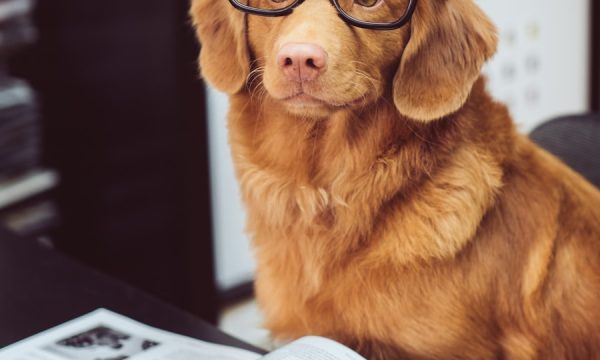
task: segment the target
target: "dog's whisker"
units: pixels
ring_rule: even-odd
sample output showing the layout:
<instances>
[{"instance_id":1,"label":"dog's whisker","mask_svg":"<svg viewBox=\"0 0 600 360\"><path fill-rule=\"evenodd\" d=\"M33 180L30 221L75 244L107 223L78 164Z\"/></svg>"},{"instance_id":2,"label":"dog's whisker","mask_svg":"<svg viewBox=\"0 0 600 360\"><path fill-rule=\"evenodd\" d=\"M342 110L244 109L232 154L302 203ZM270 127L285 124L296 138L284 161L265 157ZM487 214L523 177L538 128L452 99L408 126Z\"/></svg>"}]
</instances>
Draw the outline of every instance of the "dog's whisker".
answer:
<instances>
[{"instance_id":1,"label":"dog's whisker","mask_svg":"<svg viewBox=\"0 0 600 360\"><path fill-rule=\"evenodd\" d=\"M258 103L262 103L267 93L266 89L261 81L254 87L250 93L251 101Z\"/></svg>"},{"instance_id":2,"label":"dog's whisker","mask_svg":"<svg viewBox=\"0 0 600 360\"><path fill-rule=\"evenodd\" d=\"M256 67L250 72L248 76L247 87L249 89L251 97L253 96L257 89L257 88L262 86L262 79L264 72L265 67Z\"/></svg>"}]
</instances>

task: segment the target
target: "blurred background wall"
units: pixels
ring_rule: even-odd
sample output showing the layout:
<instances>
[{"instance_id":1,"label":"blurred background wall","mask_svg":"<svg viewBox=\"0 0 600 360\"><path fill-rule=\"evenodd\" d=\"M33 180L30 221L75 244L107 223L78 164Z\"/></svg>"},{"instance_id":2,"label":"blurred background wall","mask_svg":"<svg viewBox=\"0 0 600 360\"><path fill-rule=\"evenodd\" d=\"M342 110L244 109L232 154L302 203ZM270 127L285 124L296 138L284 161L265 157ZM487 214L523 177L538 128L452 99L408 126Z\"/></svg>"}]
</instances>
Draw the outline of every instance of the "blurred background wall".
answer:
<instances>
[{"instance_id":1,"label":"blurred background wall","mask_svg":"<svg viewBox=\"0 0 600 360\"><path fill-rule=\"evenodd\" d=\"M477 0L477 2L498 26L500 40L497 54L488 65L485 70L488 80L488 87L496 98L509 106L516 124L521 132L528 133L543 122L558 116L589 111L591 96L591 25L592 21L590 0L574 0L567 2L560 0Z\"/></svg>"},{"instance_id":2,"label":"blurred background wall","mask_svg":"<svg viewBox=\"0 0 600 360\"><path fill-rule=\"evenodd\" d=\"M61 217L61 225L48 231L52 246L80 260L212 321L216 318L216 293L214 289L211 218L208 182L206 136L204 117L204 89L198 78L196 60L198 48L187 18L188 2L184 0L50 0L37 2L34 19L39 35L35 44L11 59L11 73L28 80L39 98L42 122L44 167L54 170L62 179L53 194Z\"/></svg>"},{"instance_id":3,"label":"blurred background wall","mask_svg":"<svg viewBox=\"0 0 600 360\"><path fill-rule=\"evenodd\" d=\"M39 154L29 170L3 176L0 160L0 220L31 239L48 245L214 322L222 305L251 294L254 265L248 239L244 233L244 217L227 142L225 117L227 98L199 81L196 64L198 48L187 18L188 0L39 0L31 24L37 28L37 39L25 49L1 52L5 87L23 89L26 112L31 115L30 130L36 134L28 144ZM486 68L491 92L499 99L508 103L521 132L527 133L542 122L564 114L597 111L600 105L600 52L599 6L591 0L477 0L498 25L501 42L498 54ZM20 4L30 0L3 0Z\"/></svg>"}]
</instances>

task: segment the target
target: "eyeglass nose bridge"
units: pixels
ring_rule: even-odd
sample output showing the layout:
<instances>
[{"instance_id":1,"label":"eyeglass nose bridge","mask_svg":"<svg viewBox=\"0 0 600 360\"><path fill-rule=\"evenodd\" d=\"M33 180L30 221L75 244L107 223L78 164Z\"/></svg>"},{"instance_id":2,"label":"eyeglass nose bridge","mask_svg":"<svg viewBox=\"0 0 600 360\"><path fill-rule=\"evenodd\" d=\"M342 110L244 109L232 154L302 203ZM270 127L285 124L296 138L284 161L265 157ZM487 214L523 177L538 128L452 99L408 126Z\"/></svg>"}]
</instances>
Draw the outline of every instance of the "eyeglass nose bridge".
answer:
<instances>
[{"instance_id":1,"label":"eyeglass nose bridge","mask_svg":"<svg viewBox=\"0 0 600 360\"><path fill-rule=\"evenodd\" d=\"M392 30L400 28L409 22L416 8L417 0L409 0L407 11L400 19L392 23L378 23L364 22L356 19L345 13L337 1L328 0L337 11L339 17L344 21L354 26L367 29L380 30ZM306 0L296 0L288 6L282 9L272 10L257 9L241 3L236 0L229 0L232 6L243 12L256 15L274 17L285 16L291 14L293 10L302 4Z\"/></svg>"}]
</instances>

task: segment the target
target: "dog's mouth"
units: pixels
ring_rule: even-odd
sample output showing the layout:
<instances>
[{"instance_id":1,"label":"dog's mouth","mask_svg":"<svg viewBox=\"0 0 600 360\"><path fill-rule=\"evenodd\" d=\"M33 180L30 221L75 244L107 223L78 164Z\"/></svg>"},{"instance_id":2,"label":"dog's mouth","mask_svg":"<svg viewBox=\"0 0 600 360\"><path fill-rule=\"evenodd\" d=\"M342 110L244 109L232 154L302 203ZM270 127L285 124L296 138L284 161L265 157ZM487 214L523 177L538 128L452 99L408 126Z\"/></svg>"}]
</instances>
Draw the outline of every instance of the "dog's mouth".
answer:
<instances>
[{"instance_id":1,"label":"dog's mouth","mask_svg":"<svg viewBox=\"0 0 600 360\"><path fill-rule=\"evenodd\" d=\"M309 94L303 91L301 91L290 96L279 99L277 99L289 106L306 108L307 107L324 107L341 108L350 107L358 104L362 101L362 97L357 99L349 101L339 101L322 98Z\"/></svg>"},{"instance_id":2,"label":"dog's mouth","mask_svg":"<svg viewBox=\"0 0 600 360\"><path fill-rule=\"evenodd\" d=\"M264 78L263 85L269 97L283 107L289 113L303 117L327 117L339 111L346 111L363 106L374 100L376 93L371 91L369 87L353 78L340 80L341 83L332 84L324 79L308 82L296 82L286 81L280 77L276 76L270 77L266 73Z\"/></svg>"}]
</instances>

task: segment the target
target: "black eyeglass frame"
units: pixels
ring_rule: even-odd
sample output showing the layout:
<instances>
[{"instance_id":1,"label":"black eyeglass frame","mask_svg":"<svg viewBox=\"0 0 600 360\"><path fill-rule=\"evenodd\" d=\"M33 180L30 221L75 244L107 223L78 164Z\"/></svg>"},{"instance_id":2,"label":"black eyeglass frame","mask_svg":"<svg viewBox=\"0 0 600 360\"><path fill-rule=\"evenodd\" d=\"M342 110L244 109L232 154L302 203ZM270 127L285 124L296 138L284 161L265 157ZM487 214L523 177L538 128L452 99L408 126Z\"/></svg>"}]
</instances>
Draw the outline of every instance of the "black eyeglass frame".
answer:
<instances>
[{"instance_id":1,"label":"black eyeglass frame","mask_svg":"<svg viewBox=\"0 0 600 360\"><path fill-rule=\"evenodd\" d=\"M416 8L417 0L410 0L405 14L399 19L392 23L371 22L358 20L345 12L339 4L338 0L330 0L331 4L335 7L340 17L348 23L354 26L367 29L378 30L392 30L397 29L405 25L409 22ZM230 3L237 9L246 13L255 15L272 17L285 16L291 14L295 8L302 4L306 0L294 0L293 3L284 8L275 10L259 9L243 4L235 0L229 0Z\"/></svg>"}]
</instances>

